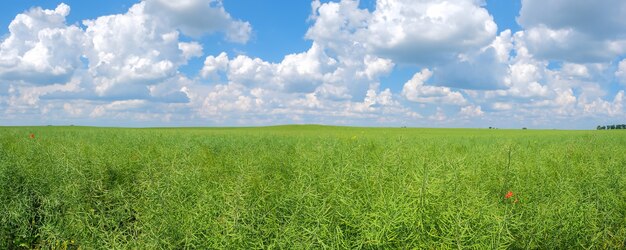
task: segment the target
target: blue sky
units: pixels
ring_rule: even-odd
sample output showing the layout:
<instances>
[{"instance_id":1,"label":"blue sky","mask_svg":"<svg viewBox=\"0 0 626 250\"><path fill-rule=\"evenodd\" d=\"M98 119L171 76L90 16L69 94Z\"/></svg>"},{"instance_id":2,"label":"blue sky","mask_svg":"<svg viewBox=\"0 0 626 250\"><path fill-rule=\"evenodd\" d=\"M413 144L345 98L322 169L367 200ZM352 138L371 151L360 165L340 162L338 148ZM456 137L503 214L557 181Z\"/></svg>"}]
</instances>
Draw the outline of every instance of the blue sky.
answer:
<instances>
[{"instance_id":1,"label":"blue sky","mask_svg":"<svg viewBox=\"0 0 626 250\"><path fill-rule=\"evenodd\" d=\"M598 124L625 123L624 92L626 84L626 19L626 3L616 0L599 3L581 0L557 0L547 3L537 0L418 0L271 1L188 0L175 2L162 0L60 1L28 1L8 0L0 12L0 125L73 124L103 126L238 126L306 123L369 126L470 127L593 129Z\"/></svg>"}]
</instances>

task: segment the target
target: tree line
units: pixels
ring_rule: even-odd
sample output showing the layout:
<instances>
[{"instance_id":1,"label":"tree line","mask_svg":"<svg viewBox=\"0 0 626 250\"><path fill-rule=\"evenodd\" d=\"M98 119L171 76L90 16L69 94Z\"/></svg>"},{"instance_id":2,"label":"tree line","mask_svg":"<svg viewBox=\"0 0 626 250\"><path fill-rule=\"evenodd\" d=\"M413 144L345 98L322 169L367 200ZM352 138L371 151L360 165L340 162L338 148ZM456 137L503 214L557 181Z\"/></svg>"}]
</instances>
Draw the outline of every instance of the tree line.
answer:
<instances>
[{"instance_id":1,"label":"tree line","mask_svg":"<svg viewBox=\"0 0 626 250\"><path fill-rule=\"evenodd\" d=\"M609 125L603 126L599 125L597 126L597 130L604 130L621 129L626 129L626 124L620 124L616 125Z\"/></svg>"}]
</instances>

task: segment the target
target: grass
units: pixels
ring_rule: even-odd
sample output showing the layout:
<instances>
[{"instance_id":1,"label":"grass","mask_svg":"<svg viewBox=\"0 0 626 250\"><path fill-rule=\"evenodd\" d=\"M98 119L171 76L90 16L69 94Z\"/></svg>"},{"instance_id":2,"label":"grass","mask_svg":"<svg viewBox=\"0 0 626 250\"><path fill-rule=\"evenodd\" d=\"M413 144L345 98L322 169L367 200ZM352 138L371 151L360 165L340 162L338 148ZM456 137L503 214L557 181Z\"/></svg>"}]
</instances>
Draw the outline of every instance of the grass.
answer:
<instances>
[{"instance_id":1,"label":"grass","mask_svg":"<svg viewBox=\"0 0 626 250\"><path fill-rule=\"evenodd\" d=\"M367 249L390 248L530 248L551 249L596 248L625 249L626 231L626 133L622 131L555 131L513 130L362 128L312 126L280 126L261 128L222 128L140 129L65 127L0 127L0 249L54 248L63 249L242 248L363 248ZM513 197L505 199L507 191L513 191Z\"/></svg>"}]
</instances>

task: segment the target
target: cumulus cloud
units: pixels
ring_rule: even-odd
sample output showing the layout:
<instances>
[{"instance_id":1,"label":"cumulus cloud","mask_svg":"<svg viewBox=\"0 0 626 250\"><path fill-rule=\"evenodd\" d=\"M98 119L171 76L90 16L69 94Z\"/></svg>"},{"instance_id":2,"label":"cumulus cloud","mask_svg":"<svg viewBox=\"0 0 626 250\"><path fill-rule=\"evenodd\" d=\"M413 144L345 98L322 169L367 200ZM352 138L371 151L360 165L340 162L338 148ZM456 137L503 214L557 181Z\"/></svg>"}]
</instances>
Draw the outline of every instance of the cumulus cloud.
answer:
<instances>
[{"instance_id":1,"label":"cumulus cloud","mask_svg":"<svg viewBox=\"0 0 626 250\"><path fill-rule=\"evenodd\" d=\"M251 29L249 23L233 19L224 9L220 1L184 1L176 4L147 0L131 6L126 13L102 16L82 22L83 26L67 25L65 18L70 14L70 6L61 3L53 11L36 7L16 16L9 27L9 34L4 37L0 46L0 94L4 113L34 113L54 117L53 110L72 117L91 115L94 119L123 113L131 117L173 117L162 112L171 111L170 106L185 105L191 101L189 87L194 84L179 72L179 68L193 58L203 56L203 45L196 41L181 41L181 34L196 37L217 32L224 32L228 40L241 43L248 41ZM215 14L194 22L200 17L197 10ZM161 113L153 116L141 112ZM122 111L126 106L130 112Z\"/></svg>"},{"instance_id":2,"label":"cumulus cloud","mask_svg":"<svg viewBox=\"0 0 626 250\"><path fill-rule=\"evenodd\" d=\"M459 115L463 117L477 117L485 115L481 108L481 106L470 105L468 106L462 107L459 112Z\"/></svg>"},{"instance_id":3,"label":"cumulus cloud","mask_svg":"<svg viewBox=\"0 0 626 250\"><path fill-rule=\"evenodd\" d=\"M439 85L467 89L478 89L482 90L495 89L500 89L505 88L505 78L509 70L508 63L499 62L497 52L494 48L488 48L483 51L477 52L470 55L461 57L456 61L450 62L435 68L436 81Z\"/></svg>"},{"instance_id":4,"label":"cumulus cloud","mask_svg":"<svg viewBox=\"0 0 626 250\"><path fill-rule=\"evenodd\" d=\"M304 36L310 43L309 49L287 53L278 62L247 55L244 48L205 56L205 50L214 45L200 42L202 36L221 32L229 42L246 44L252 35L252 24L229 15L220 0L186 0L175 2L160 0L142 0L123 13L98 17L83 21L81 26L65 23L71 9L63 3L53 10L34 8L16 16L0 46L0 121L22 117L80 118L153 121L209 121L214 124L321 123L344 124L449 125L456 121L466 124L483 120L525 123L530 120L550 124L556 119L620 117L624 114L624 93L622 87L626 85L626 38L626 23L621 19L626 5L616 0L592 4L587 1L546 1L524 0L518 22L524 29L514 33L507 29L496 35L497 27L481 0L443 1L378 0L373 10L361 8L357 0L312 1L308 29ZM423 68L406 82L397 82L393 73L396 65ZM203 56L204 63L199 71L190 74L184 66Z\"/></svg>"},{"instance_id":5,"label":"cumulus cloud","mask_svg":"<svg viewBox=\"0 0 626 250\"><path fill-rule=\"evenodd\" d=\"M96 19L83 21L86 27L85 33L91 42L86 51L90 66L89 71L93 79L96 93L101 96L112 95L122 95L126 92L147 91L147 86L157 84L176 75L178 67L183 64L190 58L199 54L198 44L190 43L179 43L179 33L169 27L159 25L159 18L146 13L145 8L146 3L142 2L131 7L127 13L115 15L103 16Z\"/></svg>"},{"instance_id":6,"label":"cumulus cloud","mask_svg":"<svg viewBox=\"0 0 626 250\"><path fill-rule=\"evenodd\" d=\"M332 2L321 4L317 1L313 2L312 7L314 11L311 17L316 22L308 31L306 36L321 43L329 48L342 52L351 52L350 46L364 47L369 51L381 57L390 58L397 62L406 63L428 64L445 59L448 60L456 58L457 54L481 48L490 44L496 35L497 26L487 11L474 0L451 1L433 0L422 1L400 0L378 0L374 12L358 8L358 1L344 0L338 2Z\"/></svg>"},{"instance_id":7,"label":"cumulus cloud","mask_svg":"<svg viewBox=\"0 0 626 250\"><path fill-rule=\"evenodd\" d=\"M623 116L623 112L624 112L623 108L625 99L624 98L624 90L620 90L615 96L612 101L607 101L602 99L598 99L592 100L585 102L584 99L581 105L583 109L584 115L591 116L607 115L611 117L618 116Z\"/></svg>"},{"instance_id":8,"label":"cumulus cloud","mask_svg":"<svg viewBox=\"0 0 626 250\"><path fill-rule=\"evenodd\" d=\"M201 69L200 74L203 78L211 78L215 79L219 76L219 72L228 70L229 59L227 53L223 52L216 56L211 55L206 57L203 68Z\"/></svg>"},{"instance_id":9,"label":"cumulus cloud","mask_svg":"<svg viewBox=\"0 0 626 250\"><path fill-rule=\"evenodd\" d=\"M382 106L398 105L397 101L394 100L391 91L388 89L386 89L380 93L378 93L374 90L368 90L365 98L363 102L357 103L353 106L353 110L360 112L367 112L376 111L376 109Z\"/></svg>"},{"instance_id":10,"label":"cumulus cloud","mask_svg":"<svg viewBox=\"0 0 626 250\"><path fill-rule=\"evenodd\" d=\"M166 22L168 26L176 28L188 36L199 37L206 34L210 34L218 31L226 33L228 40L239 43L245 43L249 40L252 28L249 22L242 21L233 19L231 16L224 8L221 0L183 0L179 1L157 0L144 0L146 14L153 16L158 17L159 21Z\"/></svg>"},{"instance_id":11,"label":"cumulus cloud","mask_svg":"<svg viewBox=\"0 0 626 250\"><path fill-rule=\"evenodd\" d=\"M505 30L498 35L490 44L480 49L464 53L458 55L456 60L450 61L440 65L434 69L435 80L439 85L467 89L486 90L501 89L506 88L506 77L509 72L510 55L514 45L511 36L511 30Z\"/></svg>"},{"instance_id":12,"label":"cumulus cloud","mask_svg":"<svg viewBox=\"0 0 626 250\"><path fill-rule=\"evenodd\" d=\"M0 45L0 79L20 81L30 84L41 85L45 84L64 83L69 80L75 70L81 66L80 57L82 53L81 49L84 45L85 39L82 31L79 27L66 25L65 17L70 14L70 7L65 4L60 4L53 10L47 10L37 7L16 16L9 26L9 35Z\"/></svg>"},{"instance_id":13,"label":"cumulus cloud","mask_svg":"<svg viewBox=\"0 0 626 250\"><path fill-rule=\"evenodd\" d=\"M626 16L626 1L614 0L599 2L580 0L557 0L553 1L523 0L518 21L525 30L524 36L532 53L541 58L556 60L564 60L581 63L588 62L596 62L610 60L617 56L626 52L626 20L618 17Z\"/></svg>"},{"instance_id":14,"label":"cumulus cloud","mask_svg":"<svg viewBox=\"0 0 626 250\"><path fill-rule=\"evenodd\" d=\"M626 21L622 18L615 18L622 16L626 13L626 2L618 0L606 0L600 3L591 1L581 0L555 0L551 1L529 0L523 0L518 22L525 27L545 26L551 29L565 29L572 28L584 33L591 34L598 38L613 38L620 37L626 30Z\"/></svg>"},{"instance_id":15,"label":"cumulus cloud","mask_svg":"<svg viewBox=\"0 0 626 250\"><path fill-rule=\"evenodd\" d=\"M421 63L427 63L446 58L454 57L459 53L482 48L492 42L496 34L497 26L488 12L478 5L478 1L472 0L447 1L437 0L420 1L406 0L379 0L368 24L368 39L376 52L402 62Z\"/></svg>"},{"instance_id":16,"label":"cumulus cloud","mask_svg":"<svg viewBox=\"0 0 626 250\"><path fill-rule=\"evenodd\" d=\"M626 59L619 62L618 69L615 74L615 75L622 84L626 85Z\"/></svg>"},{"instance_id":17,"label":"cumulus cloud","mask_svg":"<svg viewBox=\"0 0 626 250\"><path fill-rule=\"evenodd\" d=\"M234 58L230 59L226 53L221 53L217 56L207 56L201 72L202 77L215 80L224 77L229 82L241 84L250 87L258 87L269 88L289 93L319 93L319 97L338 98L354 98L358 99L364 96L370 85L376 85L380 77L386 75L392 70L394 65L390 60L362 53L353 54L348 57L340 56L330 57L329 52L336 55L336 51L325 47L315 40L309 49L305 52L286 55L280 63L271 63L258 58L252 58L245 55L239 55Z\"/></svg>"},{"instance_id":18,"label":"cumulus cloud","mask_svg":"<svg viewBox=\"0 0 626 250\"><path fill-rule=\"evenodd\" d=\"M16 16L9 27L10 33L0 46L0 79L16 81L37 85L48 84L65 84L71 79L80 79L81 87L77 90L66 90L62 92L44 93L36 97L43 96L49 99L61 98L100 99L139 99L180 102L185 99L183 93L177 90L162 90L170 79L178 79L178 68L192 58L201 56L203 52L202 44L194 41L181 43L179 31L193 35L200 35L220 31L227 33L227 36L239 42L246 42L250 24L232 19L219 1L185 1L175 4L154 0L147 0L134 5L124 14L109 15L83 21L84 29L74 25L67 26L64 19L70 13L70 6L61 3L54 11L35 8ZM210 18L204 20L198 16L198 10L216 14ZM155 95L155 89L161 89L159 95Z\"/></svg>"},{"instance_id":19,"label":"cumulus cloud","mask_svg":"<svg viewBox=\"0 0 626 250\"><path fill-rule=\"evenodd\" d=\"M317 1L312 1L313 14L311 18L314 22L307 32L305 37L315 41L324 47L335 51L339 56L349 58L351 54L362 54L365 46L367 36L366 32L367 22L370 18L370 14L368 10L358 8L358 2L351 0L344 0L340 2L330 2L322 4Z\"/></svg>"},{"instance_id":20,"label":"cumulus cloud","mask_svg":"<svg viewBox=\"0 0 626 250\"><path fill-rule=\"evenodd\" d=\"M179 42L178 45L179 50L182 52L182 55L185 60L186 61L192 58L202 56L203 52L203 48L202 45L197 42Z\"/></svg>"},{"instance_id":21,"label":"cumulus cloud","mask_svg":"<svg viewBox=\"0 0 626 250\"><path fill-rule=\"evenodd\" d=\"M428 117L428 119L439 122L442 122L448 119L448 118L443 110L444 109L442 109L438 107L436 110L436 113L433 114Z\"/></svg>"},{"instance_id":22,"label":"cumulus cloud","mask_svg":"<svg viewBox=\"0 0 626 250\"><path fill-rule=\"evenodd\" d=\"M447 87L442 87L425 85L425 83L432 75L432 71L425 69L420 72L416 73L413 78L405 83L402 90L402 94L408 101L423 103L437 103L455 105L462 105L466 103L466 100L460 92L453 91Z\"/></svg>"},{"instance_id":23,"label":"cumulus cloud","mask_svg":"<svg viewBox=\"0 0 626 250\"><path fill-rule=\"evenodd\" d=\"M206 116L219 116L231 112L246 112L254 109L258 109L263 103L262 99L252 97L249 91L245 86L237 84L229 84L225 85L218 85L206 95L203 102L200 110L200 114Z\"/></svg>"},{"instance_id":24,"label":"cumulus cloud","mask_svg":"<svg viewBox=\"0 0 626 250\"><path fill-rule=\"evenodd\" d=\"M303 92L311 92L322 83L323 83L325 75L331 72L337 66L337 60L330 57L325 53L323 48L318 44L314 42L311 48L306 53L291 54L286 56L281 63L277 65L276 72L283 89L288 91Z\"/></svg>"}]
</instances>

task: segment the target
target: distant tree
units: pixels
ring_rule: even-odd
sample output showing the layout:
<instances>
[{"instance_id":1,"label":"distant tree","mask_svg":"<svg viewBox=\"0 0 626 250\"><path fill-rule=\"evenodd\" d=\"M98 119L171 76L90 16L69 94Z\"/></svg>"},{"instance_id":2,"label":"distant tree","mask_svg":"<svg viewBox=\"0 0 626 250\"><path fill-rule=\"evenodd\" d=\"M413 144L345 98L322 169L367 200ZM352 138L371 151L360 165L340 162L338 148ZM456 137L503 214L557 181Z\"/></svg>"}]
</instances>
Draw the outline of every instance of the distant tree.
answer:
<instances>
[{"instance_id":1,"label":"distant tree","mask_svg":"<svg viewBox=\"0 0 626 250\"><path fill-rule=\"evenodd\" d=\"M615 124L611 125L607 125L605 126L599 125L595 128L598 130L605 130L622 129L626 129L626 124Z\"/></svg>"},{"instance_id":2,"label":"distant tree","mask_svg":"<svg viewBox=\"0 0 626 250\"><path fill-rule=\"evenodd\" d=\"M527 128L525 127L523 127L522 130L527 130Z\"/></svg>"}]
</instances>

